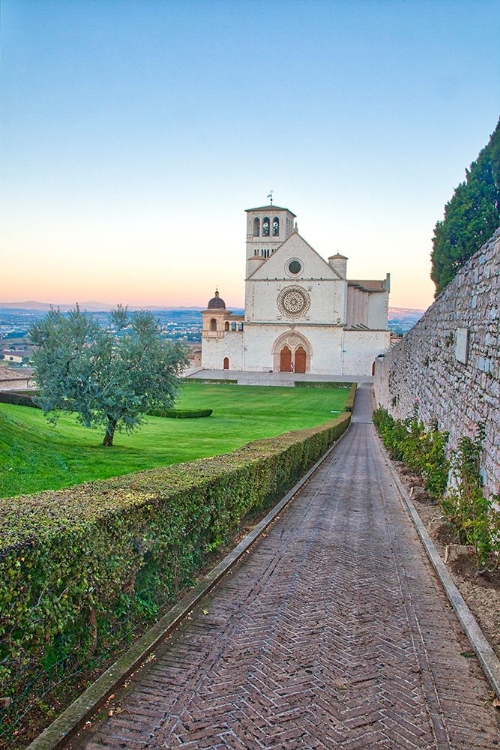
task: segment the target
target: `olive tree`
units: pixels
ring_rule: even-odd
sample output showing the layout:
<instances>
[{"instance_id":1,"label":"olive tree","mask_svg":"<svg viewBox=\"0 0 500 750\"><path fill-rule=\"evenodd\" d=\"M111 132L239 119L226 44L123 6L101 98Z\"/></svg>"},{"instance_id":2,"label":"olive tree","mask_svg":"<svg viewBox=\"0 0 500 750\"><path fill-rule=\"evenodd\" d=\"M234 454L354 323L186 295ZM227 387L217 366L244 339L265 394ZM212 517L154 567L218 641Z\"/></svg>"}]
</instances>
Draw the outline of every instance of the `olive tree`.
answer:
<instances>
[{"instance_id":1,"label":"olive tree","mask_svg":"<svg viewBox=\"0 0 500 750\"><path fill-rule=\"evenodd\" d=\"M36 348L32 359L39 393L36 401L53 422L62 411L76 413L78 422L87 427L103 426L105 430L103 446L112 446L115 430L131 431L140 425L145 414L153 408L171 408L178 392L179 376L187 363L185 349L181 344L167 340L162 336L161 328L150 311L141 311L130 314L127 309L119 305L110 315L109 327L102 327L95 318L80 310L78 306L66 315L53 308L45 317L30 328L30 336Z\"/></svg>"}]
</instances>

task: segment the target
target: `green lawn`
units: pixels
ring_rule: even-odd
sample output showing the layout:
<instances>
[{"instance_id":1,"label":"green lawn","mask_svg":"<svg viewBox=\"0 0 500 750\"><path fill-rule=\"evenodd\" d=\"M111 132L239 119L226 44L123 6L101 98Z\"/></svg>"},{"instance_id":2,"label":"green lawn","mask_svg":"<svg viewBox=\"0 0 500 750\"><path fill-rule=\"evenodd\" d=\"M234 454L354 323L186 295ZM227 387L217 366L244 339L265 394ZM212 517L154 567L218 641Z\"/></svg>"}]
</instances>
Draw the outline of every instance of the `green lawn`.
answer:
<instances>
[{"instance_id":1,"label":"green lawn","mask_svg":"<svg viewBox=\"0 0 500 750\"><path fill-rule=\"evenodd\" d=\"M72 415L62 415L55 427L50 427L40 410L0 403L0 498L47 489L56 489L89 481L229 452L253 440L275 436L288 431L320 425L335 417L343 408L349 391L345 389L262 387L193 383L185 383L176 408L197 409L212 408L212 417L199 419L171 419L148 417L144 425L133 434L117 433L114 447L104 448L100 445L104 433L79 426Z\"/></svg>"}]
</instances>

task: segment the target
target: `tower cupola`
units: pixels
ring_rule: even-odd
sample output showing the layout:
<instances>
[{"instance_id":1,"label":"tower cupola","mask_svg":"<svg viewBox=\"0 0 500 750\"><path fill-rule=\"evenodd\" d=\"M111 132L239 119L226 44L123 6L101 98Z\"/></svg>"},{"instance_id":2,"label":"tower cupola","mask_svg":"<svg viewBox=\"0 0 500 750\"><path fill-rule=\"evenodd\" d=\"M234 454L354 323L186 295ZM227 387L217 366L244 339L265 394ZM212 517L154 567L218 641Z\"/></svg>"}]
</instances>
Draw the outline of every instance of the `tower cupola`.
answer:
<instances>
[{"instance_id":1,"label":"tower cupola","mask_svg":"<svg viewBox=\"0 0 500 750\"><path fill-rule=\"evenodd\" d=\"M218 309L226 309L225 301L220 297L218 290L216 290L213 298L208 301L207 309L211 310Z\"/></svg>"}]
</instances>

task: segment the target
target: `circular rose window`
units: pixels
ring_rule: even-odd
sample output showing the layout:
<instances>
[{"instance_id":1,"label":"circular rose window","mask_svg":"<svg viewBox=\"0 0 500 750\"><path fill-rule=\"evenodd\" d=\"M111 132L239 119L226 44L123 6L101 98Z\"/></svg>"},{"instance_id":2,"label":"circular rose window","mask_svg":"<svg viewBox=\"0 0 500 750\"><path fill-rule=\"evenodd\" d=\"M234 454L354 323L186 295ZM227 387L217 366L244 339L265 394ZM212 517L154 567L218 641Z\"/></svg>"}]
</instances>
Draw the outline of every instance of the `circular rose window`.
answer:
<instances>
[{"instance_id":1,"label":"circular rose window","mask_svg":"<svg viewBox=\"0 0 500 750\"><path fill-rule=\"evenodd\" d=\"M277 303L279 308L282 313L290 317L297 317L305 314L310 306L310 297L306 291L299 287L288 287L280 292L278 296Z\"/></svg>"}]
</instances>

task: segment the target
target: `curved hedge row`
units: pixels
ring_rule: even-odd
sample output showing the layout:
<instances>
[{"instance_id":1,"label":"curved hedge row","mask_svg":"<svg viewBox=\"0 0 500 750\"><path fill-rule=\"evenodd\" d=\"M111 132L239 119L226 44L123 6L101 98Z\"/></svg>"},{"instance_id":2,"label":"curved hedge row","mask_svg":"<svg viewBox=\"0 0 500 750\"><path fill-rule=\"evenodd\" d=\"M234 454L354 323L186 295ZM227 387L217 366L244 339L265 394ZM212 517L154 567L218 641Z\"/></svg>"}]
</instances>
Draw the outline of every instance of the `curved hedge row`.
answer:
<instances>
[{"instance_id":1,"label":"curved hedge row","mask_svg":"<svg viewBox=\"0 0 500 750\"><path fill-rule=\"evenodd\" d=\"M159 417L182 419L187 418L200 418L212 416L213 409L184 410L174 409L157 409L149 412L149 415Z\"/></svg>"},{"instance_id":2,"label":"curved hedge row","mask_svg":"<svg viewBox=\"0 0 500 750\"><path fill-rule=\"evenodd\" d=\"M32 679L44 671L55 682L70 669L74 670L117 649L136 626L155 619L161 606L172 603L203 563L207 554L226 543L247 514L265 510L279 499L349 426L350 415L344 414L326 425L312 429L288 433L276 438L253 442L230 454L77 486L66 490L0 500L0 697L19 696Z\"/></svg>"}]
</instances>

